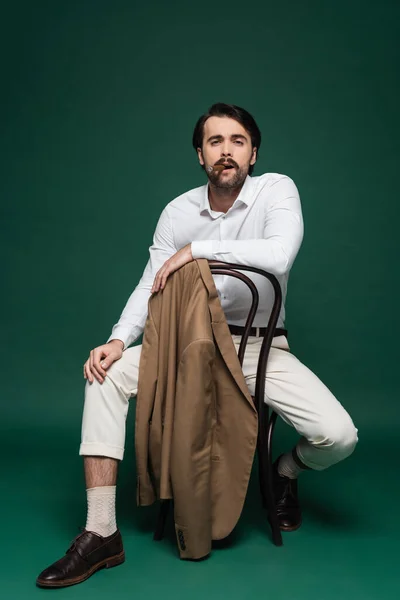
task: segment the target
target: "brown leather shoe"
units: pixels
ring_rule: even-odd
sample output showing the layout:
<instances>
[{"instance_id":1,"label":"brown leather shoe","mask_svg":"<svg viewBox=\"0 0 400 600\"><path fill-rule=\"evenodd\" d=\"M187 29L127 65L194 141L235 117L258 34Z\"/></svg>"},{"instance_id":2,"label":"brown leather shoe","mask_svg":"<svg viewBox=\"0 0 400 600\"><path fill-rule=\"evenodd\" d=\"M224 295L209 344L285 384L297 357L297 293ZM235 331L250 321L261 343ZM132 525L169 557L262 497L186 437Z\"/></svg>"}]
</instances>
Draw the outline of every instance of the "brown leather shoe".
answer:
<instances>
[{"instance_id":1,"label":"brown leather shoe","mask_svg":"<svg viewBox=\"0 0 400 600\"><path fill-rule=\"evenodd\" d=\"M67 551L66 555L42 572L38 577L36 581L37 587L56 588L68 586L80 583L87 579L98 570L104 567L109 568L123 563L125 559L122 540L119 530L110 536L104 537L92 532L85 530L75 538L71 546Z\"/></svg>"},{"instance_id":2,"label":"brown leather shoe","mask_svg":"<svg viewBox=\"0 0 400 600\"><path fill-rule=\"evenodd\" d=\"M280 475L277 468L280 457L275 462L273 466L274 491L276 510L281 531L293 531L299 528L302 522L302 516L298 496L298 484L297 479L292 479Z\"/></svg>"}]
</instances>

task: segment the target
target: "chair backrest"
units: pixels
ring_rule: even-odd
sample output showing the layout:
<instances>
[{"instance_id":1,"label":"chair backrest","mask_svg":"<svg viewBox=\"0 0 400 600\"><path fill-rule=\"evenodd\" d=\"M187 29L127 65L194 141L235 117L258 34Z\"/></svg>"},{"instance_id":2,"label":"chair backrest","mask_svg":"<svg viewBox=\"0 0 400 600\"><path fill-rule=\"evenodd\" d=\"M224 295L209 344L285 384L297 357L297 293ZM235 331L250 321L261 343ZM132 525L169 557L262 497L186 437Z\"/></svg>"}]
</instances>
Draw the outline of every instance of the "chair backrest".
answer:
<instances>
[{"instance_id":1,"label":"chair backrest","mask_svg":"<svg viewBox=\"0 0 400 600\"><path fill-rule=\"evenodd\" d=\"M216 261L208 261L212 274L231 276L241 280L249 287L252 295L252 302L246 322L238 353L239 362L242 366L246 347L251 328L258 308L259 300L259 296L257 288L253 281L241 271L247 271L259 274L267 278L270 282L274 291L274 301L273 306L261 348L257 367L256 386L254 398L256 407L261 417L264 406L265 380L267 361L279 316L282 303L282 293L278 280L273 274L254 267Z\"/></svg>"}]
</instances>

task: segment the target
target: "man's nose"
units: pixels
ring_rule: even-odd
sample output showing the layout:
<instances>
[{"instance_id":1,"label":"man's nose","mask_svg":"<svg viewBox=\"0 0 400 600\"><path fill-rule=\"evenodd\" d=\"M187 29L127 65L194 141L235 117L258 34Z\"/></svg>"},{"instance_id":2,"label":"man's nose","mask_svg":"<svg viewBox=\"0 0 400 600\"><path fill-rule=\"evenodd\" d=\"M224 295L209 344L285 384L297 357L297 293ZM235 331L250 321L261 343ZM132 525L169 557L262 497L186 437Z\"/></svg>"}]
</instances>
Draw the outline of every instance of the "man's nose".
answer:
<instances>
[{"instance_id":1,"label":"man's nose","mask_svg":"<svg viewBox=\"0 0 400 600\"><path fill-rule=\"evenodd\" d=\"M232 156L231 151L230 153L229 148L225 147L227 148L222 148L221 153L221 157L225 157Z\"/></svg>"}]
</instances>

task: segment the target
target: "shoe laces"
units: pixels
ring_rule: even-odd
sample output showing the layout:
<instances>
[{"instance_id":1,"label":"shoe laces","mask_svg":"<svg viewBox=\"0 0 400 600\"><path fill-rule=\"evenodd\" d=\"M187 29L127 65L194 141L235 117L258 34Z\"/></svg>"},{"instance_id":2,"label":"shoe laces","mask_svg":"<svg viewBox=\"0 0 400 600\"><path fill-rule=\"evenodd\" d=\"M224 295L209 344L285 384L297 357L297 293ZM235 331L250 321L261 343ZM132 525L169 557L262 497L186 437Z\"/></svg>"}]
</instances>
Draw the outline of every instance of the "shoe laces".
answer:
<instances>
[{"instance_id":1,"label":"shoe laces","mask_svg":"<svg viewBox=\"0 0 400 600\"><path fill-rule=\"evenodd\" d=\"M86 533L86 531L85 527L79 526L78 529L80 532L80 533L76 535L70 543L70 545L67 551L67 553L73 551L76 547L76 543L80 537Z\"/></svg>"}]
</instances>

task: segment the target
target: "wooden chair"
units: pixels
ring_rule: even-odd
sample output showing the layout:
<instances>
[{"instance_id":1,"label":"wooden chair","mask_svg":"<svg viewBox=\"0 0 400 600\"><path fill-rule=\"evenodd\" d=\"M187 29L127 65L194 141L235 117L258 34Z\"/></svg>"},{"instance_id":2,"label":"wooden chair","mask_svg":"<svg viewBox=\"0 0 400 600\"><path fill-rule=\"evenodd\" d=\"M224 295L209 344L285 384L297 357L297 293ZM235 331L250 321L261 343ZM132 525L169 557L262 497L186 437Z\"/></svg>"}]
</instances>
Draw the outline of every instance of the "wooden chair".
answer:
<instances>
[{"instance_id":1,"label":"wooden chair","mask_svg":"<svg viewBox=\"0 0 400 600\"><path fill-rule=\"evenodd\" d=\"M277 278L272 274L257 268L224 262L210 261L210 269L213 274L231 276L241 280L249 287L252 295L252 302L247 318L238 353L239 362L242 366L250 330L257 311L259 300L258 291L253 281L240 271L246 271L259 274L267 278L271 283L274 293L274 302L266 332L262 344L257 368L255 392L253 399L258 412L259 424L257 446L259 483L263 506L267 510L268 520L270 524L272 533L272 539L275 545L281 546L283 542L275 505L273 486L272 447L272 438L277 416L276 412L270 410L264 400L266 368L268 357L280 312L282 301L281 289ZM156 528L154 535L154 540L159 541L163 539L166 520L172 500L162 500Z\"/></svg>"}]
</instances>

